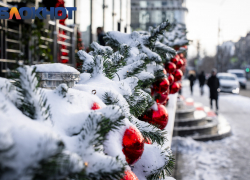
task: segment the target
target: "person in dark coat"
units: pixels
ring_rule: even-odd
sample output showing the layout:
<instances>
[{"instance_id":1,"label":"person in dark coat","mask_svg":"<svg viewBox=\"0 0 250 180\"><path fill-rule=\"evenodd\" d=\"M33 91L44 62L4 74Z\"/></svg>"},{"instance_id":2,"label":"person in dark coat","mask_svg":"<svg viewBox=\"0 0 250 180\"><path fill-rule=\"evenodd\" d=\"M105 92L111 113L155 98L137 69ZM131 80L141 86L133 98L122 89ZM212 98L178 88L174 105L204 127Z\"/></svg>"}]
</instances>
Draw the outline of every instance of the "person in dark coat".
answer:
<instances>
[{"instance_id":1,"label":"person in dark coat","mask_svg":"<svg viewBox=\"0 0 250 180\"><path fill-rule=\"evenodd\" d=\"M216 109L218 112L219 107L218 109L218 97L219 89L220 85L219 80L216 76L216 71L217 73L216 69L213 69L210 77L208 80L207 85L209 86L210 90L210 100L211 110L213 107L213 100L215 100L216 104Z\"/></svg>"},{"instance_id":2,"label":"person in dark coat","mask_svg":"<svg viewBox=\"0 0 250 180\"><path fill-rule=\"evenodd\" d=\"M206 80L206 78L203 70L199 75L198 80L199 78L200 91L201 89L201 94L202 96L204 92L203 88Z\"/></svg>"},{"instance_id":3,"label":"person in dark coat","mask_svg":"<svg viewBox=\"0 0 250 180\"><path fill-rule=\"evenodd\" d=\"M193 86L196 78L194 74L190 74L188 78L190 82L190 87L191 95L193 95Z\"/></svg>"},{"instance_id":4,"label":"person in dark coat","mask_svg":"<svg viewBox=\"0 0 250 180\"><path fill-rule=\"evenodd\" d=\"M98 27L97 29L97 33L98 43L103 46L105 46L105 43L104 38L105 34L102 27Z\"/></svg>"}]
</instances>

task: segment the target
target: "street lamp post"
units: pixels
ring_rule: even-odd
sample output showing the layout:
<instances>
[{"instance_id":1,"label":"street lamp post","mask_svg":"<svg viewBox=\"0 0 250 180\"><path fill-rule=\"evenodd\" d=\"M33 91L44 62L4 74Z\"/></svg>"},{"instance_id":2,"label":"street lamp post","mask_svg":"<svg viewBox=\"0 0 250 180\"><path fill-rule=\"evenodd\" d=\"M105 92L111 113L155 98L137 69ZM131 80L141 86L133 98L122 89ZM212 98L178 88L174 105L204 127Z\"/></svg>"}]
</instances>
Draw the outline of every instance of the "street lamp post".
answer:
<instances>
[{"instance_id":1,"label":"street lamp post","mask_svg":"<svg viewBox=\"0 0 250 180\"><path fill-rule=\"evenodd\" d=\"M217 55L215 65L218 70L220 69L218 68L222 68L218 65L220 64L219 61L219 53L220 39L220 31L221 33L220 24L220 11L219 11L218 24L218 40L217 51ZM225 0L222 0L219 6L219 10L221 6L222 8L223 3L224 5Z\"/></svg>"}]
</instances>

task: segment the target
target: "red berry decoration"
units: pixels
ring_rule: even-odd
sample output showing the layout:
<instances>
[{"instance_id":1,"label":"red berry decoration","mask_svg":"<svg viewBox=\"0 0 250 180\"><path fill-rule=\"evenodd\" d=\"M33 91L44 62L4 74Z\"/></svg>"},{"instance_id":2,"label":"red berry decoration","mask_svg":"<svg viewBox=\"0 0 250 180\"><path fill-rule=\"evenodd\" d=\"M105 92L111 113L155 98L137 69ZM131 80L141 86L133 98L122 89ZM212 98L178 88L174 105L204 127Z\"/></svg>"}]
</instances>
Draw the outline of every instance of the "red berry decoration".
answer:
<instances>
[{"instance_id":1,"label":"red berry decoration","mask_svg":"<svg viewBox=\"0 0 250 180\"><path fill-rule=\"evenodd\" d=\"M123 138L123 153L125 154L126 160L130 166L137 162L143 153L144 149L144 139L142 135L138 129L132 126L130 128L125 131Z\"/></svg>"},{"instance_id":2,"label":"red berry decoration","mask_svg":"<svg viewBox=\"0 0 250 180\"><path fill-rule=\"evenodd\" d=\"M155 101L158 103L163 105L166 104L168 97L168 93L163 94L161 93L154 93Z\"/></svg>"},{"instance_id":3,"label":"red berry decoration","mask_svg":"<svg viewBox=\"0 0 250 180\"><path fill-rule=\"evenodd\" d=\"M184 65L184 61L181 59L177 62L176 66L178 70L179 69Z\"/></svg>"},{"instance_id":4,"label":"red berry decoration","mask_svg":"<svg viewBox=\"0 0 250 180\"><path fill-rule=\"evenodd\" d=\"M168 75L168 80L170 84L171 85L174 81L174 76L171 74Z\"/></svg>"},{"instance_id":5,"label":"red berry decoration","mask_svg":"<svg viewBox=\"0 0 250 180\"><path fill-rule=\"evenodd\" d=\"M171 59L171 63L172 61L174 64L178 64L176 63L178 62L180 58L179 55L176 55L175 57Z\"/></svg>"},{"instance_id":6,"label":"red berry decoration","mask_svg":"<svg viewBox=\"0 0 250 180\"><path fill-rule=\"evenodd\" d=\"M165 78L161 80L154 83L153 86L153 91L159 93L164 93L168 91L170 83L169 85L169 82L167 78Z\"/></svg>"},{"instance_id":7,"label":"red berry decoration","mask_svg":"<svg viewBox=\"0 0 250 180\"><path fill-rule=\"evenodd\" d=\"M139 180L137 176L130 170L126 170L125 173L125 175L123 179L121 180Z\"/></svg>"},{"instance_id":8,"label":"red berry decoration","mask_svg":"<svg viewBox=\"0 0 250 180\"><path fill-rule=\"evenodd\" d=\"M100 105L98 103L94 102L91 108L91 110L94 110L101 109Z\"/></svg>"},{"instance_id":9,"label":"red berry decoration","mask_svg":"<svg viewBox=\"0 0 250 180\"><path fill-rule=\"evenodd\" d=\"M174 94L178 92L180 88L180 84L177 82L175 82L171 85L170 90L170 94Z\"/></svg>"},{"instance_id":10,"label":"red berry decoration","mask_svg":"<svg viewBox=\"0 0 250 180\"><path fill-rule=\"evenodd\" d=\"M142 120L147 121L147 122L156 126L162 130L165 128L168 122L168 113L166 109L163 105L159 104L157 104L158 110L156 110L156 111L152 109L149 113L143 116Z\"/></svg>"},{"instance_id":11,"label":"red berry decoration","mask_svg":"<svg viewBox=\"0 0 250 180\"><path fill-rule=\"evenodd\" d=\"M181 79L183 75L182 71L179 69L178 69L173 73L174 77L174 80L175 82L181 80Z\"/></svg>"},{"instance_id":12,"label":"red berry decoration","mask_svg":"<svg viewBox=\"0 0 250 180\"><path fill-rule=\"evenodd\" d=\"M167 72L171 74L176 70L176 65L172 62L170 62L166 64L166 68L165 66Z\"/></svg>"}]
</instances>

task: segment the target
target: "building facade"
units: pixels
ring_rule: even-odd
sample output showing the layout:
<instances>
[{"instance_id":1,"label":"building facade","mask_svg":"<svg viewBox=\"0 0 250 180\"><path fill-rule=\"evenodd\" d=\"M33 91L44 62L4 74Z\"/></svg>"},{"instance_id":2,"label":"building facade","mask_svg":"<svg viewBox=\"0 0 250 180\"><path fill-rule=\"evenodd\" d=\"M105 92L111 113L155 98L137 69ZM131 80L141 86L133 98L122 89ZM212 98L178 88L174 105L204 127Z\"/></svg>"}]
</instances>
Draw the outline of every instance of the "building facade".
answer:
<instances>
[{"instance_id":1,"label":"building facade","mask_svg":"<svg viewBox=\"0 0 250 180\"><path fill-rule=\"evenodd\" d=\"M65 7L71 7L75 6L77 9L75 16L75 20L69 21L66 23L69 25L74 23L79 25L80 30L82 34L82 39L86 47L93 41L96 41L97 39L96 31L97 27L103 27L105 33L106 32L111 31L130 32L130 14L131 16L130 7L130 0L65 0Z\"/></svg>"},{"instance_id":2,"label":"building facade","mask_svg":"<svg viewBox=\"0 0 250 180\"><path fill-rule=\"evenodd\" d=\"M216 56L217 60L217 67L219 71L223 72L229 69L245 69L250 68L250 50L249 52L250 46L250 33L246 33L248 34L244 37L242 37L236 42L229 41L223 42L223 44L217 47L217 52ZM247 72L247 75L250 79L250 75L249 72Z\"/></svg>"},{"instance_id":3,"label":"building facade","mask_svg":"<svg viewBox=\"0 0 250 180\"><path fill-rule=\"evenodd\" d=\"M185 0L131 0L131 28L134 30L139 29L144 30L148 30L149 26L155 26L162 22L168 20L169 22L173 22L184 23L185 25L185 18L187 11L186 4Z\"/></svg>"}]
</instances>

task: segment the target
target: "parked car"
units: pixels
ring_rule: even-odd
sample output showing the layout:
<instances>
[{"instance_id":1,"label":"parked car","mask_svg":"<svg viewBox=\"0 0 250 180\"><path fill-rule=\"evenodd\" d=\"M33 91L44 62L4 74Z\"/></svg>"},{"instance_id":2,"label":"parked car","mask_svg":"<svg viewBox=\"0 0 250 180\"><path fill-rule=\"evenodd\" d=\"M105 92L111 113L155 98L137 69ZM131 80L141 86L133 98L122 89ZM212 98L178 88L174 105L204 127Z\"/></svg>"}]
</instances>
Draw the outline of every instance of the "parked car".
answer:
<instances>
[{"instance_id":1,"label":"parked car","mask_svg":"<svg viewBox=\"0 0 250 180\"><path fill-rule=\"evenodd\" d=\"M245 71L240 69L230 69L226 72L233 74L235 74L237 77L241 87L245 89L246 89L246 85L247 81Z\"/></svg>"},{"instance_id":2,"label":"parked car","mask_svg":"<svg viewBox=\"0 0 250 180\"><path fill-rule=\"evenodd\" d=\"M220 86L220 92L226 92L230 93L239 94L240 86L239 82L236 75L229 73L218 73L217 76L219 78Z\"/></svg>"}]
</instances>

